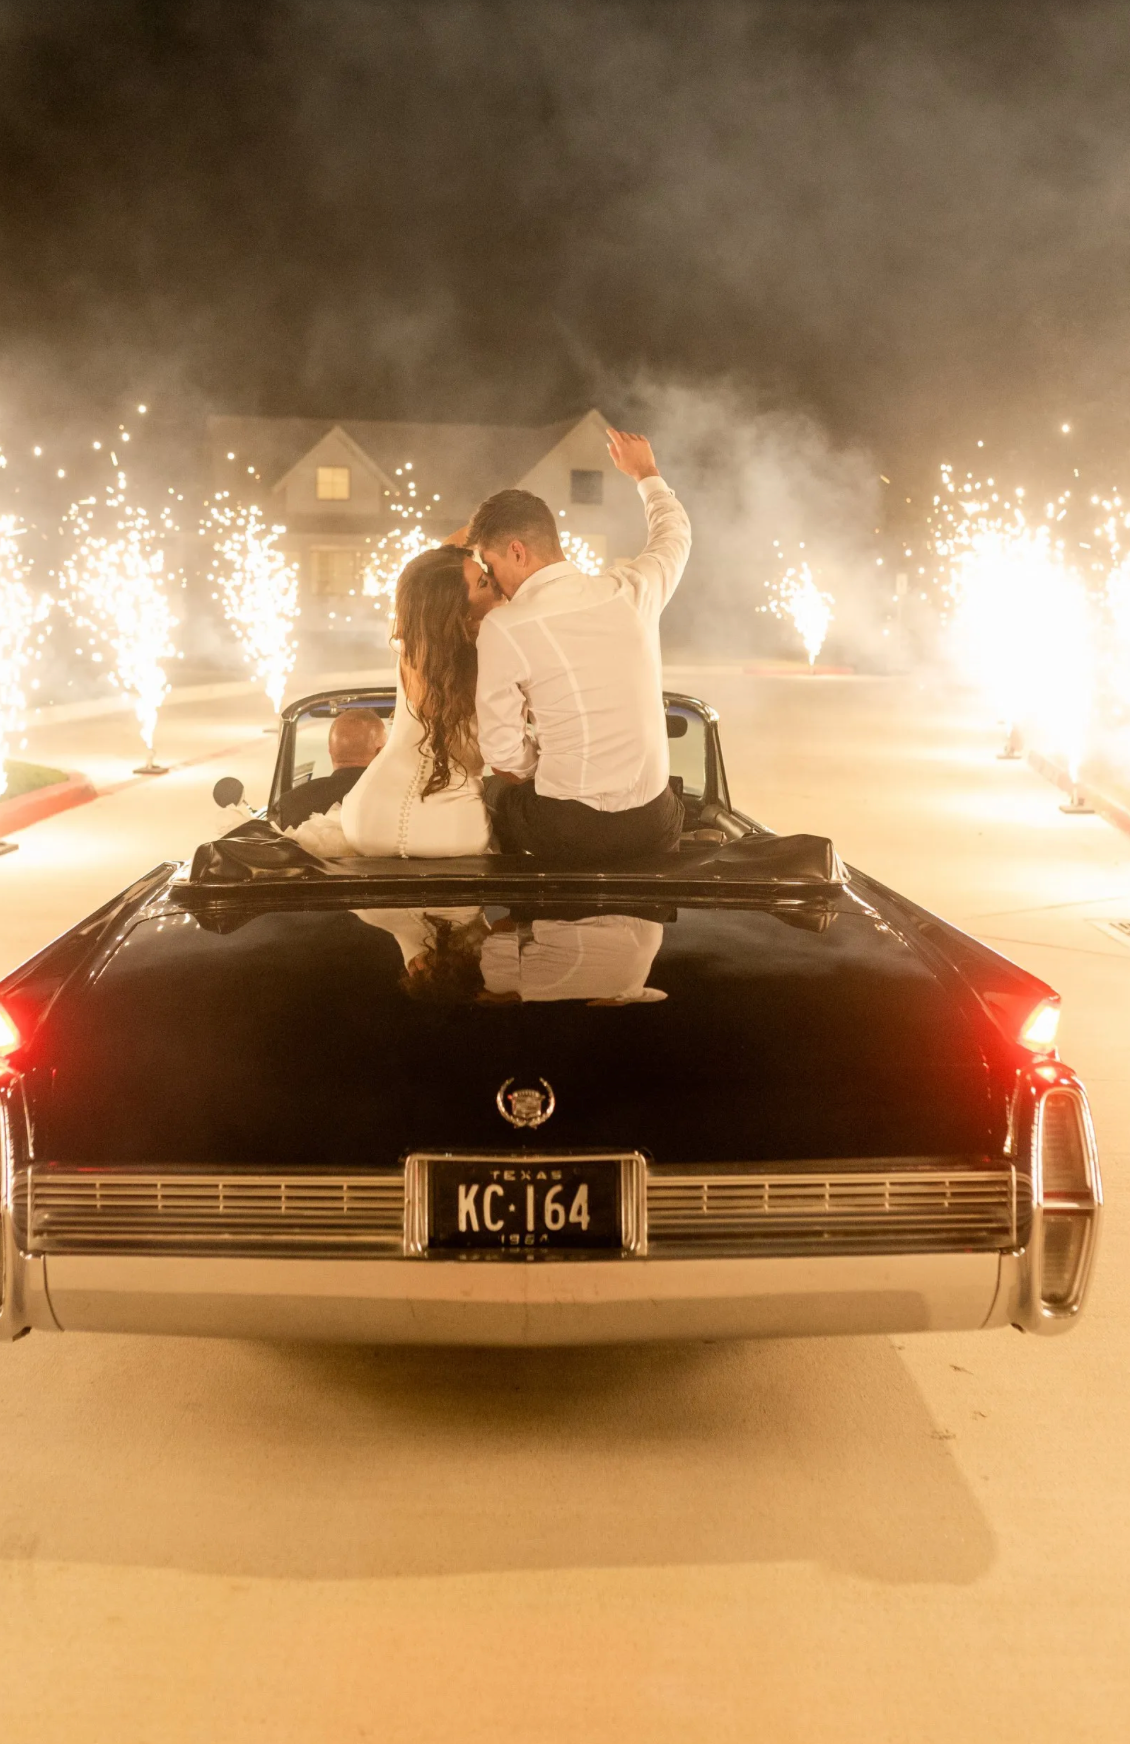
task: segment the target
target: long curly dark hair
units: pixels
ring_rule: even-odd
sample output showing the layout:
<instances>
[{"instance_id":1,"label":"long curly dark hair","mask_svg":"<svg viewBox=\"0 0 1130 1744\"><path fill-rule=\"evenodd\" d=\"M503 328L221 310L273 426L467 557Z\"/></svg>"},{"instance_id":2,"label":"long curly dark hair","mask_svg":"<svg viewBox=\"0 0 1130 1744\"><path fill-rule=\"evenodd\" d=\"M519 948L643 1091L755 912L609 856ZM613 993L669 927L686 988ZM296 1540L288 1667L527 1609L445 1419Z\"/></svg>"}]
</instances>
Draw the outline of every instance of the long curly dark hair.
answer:
<instances>
[{"instance_id":1,"label":"long curly dark hair","mask_svg":"<svg viewBox=\"0 0 1130 1744\"><path fill-rule=\"evenodd\" d=\"M431 937L423 954L424 960L411 970L406 968L400 980L400 987L412 998L423 1003L442 1005L462 1005L474 1003L483 990L484 984L480 959L483 939L489 929L480 917L462 926L444 916L428 916L432 929Z\"/></svg>"},{"instance_id":2,"label":"long curly dark hair","mask_svg":"<svg viewBox=\"0 0 1130 1744\"><path fill-rule=\"evenodd\" d=\"M422 694L410 706L422 725L434 767L421 797L446 789L451 784L453 768L466 773L465 761L475 708L477 660L462 562L472 553L460 547L442 545L411 560L400 573L396 589L395 634L400 640L403 657L421 685Z\"/></svg>"}]
</instances>

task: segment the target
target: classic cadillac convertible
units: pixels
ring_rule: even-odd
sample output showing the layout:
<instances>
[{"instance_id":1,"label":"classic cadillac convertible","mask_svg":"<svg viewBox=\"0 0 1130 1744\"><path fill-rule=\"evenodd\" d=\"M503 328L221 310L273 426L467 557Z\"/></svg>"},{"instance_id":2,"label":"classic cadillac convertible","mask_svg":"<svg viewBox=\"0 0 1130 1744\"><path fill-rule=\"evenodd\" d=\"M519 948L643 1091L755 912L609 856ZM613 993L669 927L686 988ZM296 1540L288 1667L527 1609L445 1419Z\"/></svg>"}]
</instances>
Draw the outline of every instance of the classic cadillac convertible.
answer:
<instances>
[{"instance_id":1,"label":"classic cadillac convertible","mask_svg":"<svg viewBox=\"0 0 1130 1744\"><path fill-rule=\"evenodd\" d=\"M1069 1328L1082 1306L1095 1251L1102 1193L1086 1093L1053 1050L1058 998L1044 983L840 860L825 838L776 836L731 806L714 712L689 696L666 697L673 769L689 818L680 853L628 867L560 870L524 857L437 861L318 860L273 825L284 792L328 771L327 728L343 708L392 709L390 690L358 689L310 696L285 710L270 804L180 864L162 864L0 983L1 1336L56 1328L399 1342L552 1343L1013 1326L1044 1334ZM228 780L217 800L239 800L240 783Z\"/></svg>"}]
</instances>

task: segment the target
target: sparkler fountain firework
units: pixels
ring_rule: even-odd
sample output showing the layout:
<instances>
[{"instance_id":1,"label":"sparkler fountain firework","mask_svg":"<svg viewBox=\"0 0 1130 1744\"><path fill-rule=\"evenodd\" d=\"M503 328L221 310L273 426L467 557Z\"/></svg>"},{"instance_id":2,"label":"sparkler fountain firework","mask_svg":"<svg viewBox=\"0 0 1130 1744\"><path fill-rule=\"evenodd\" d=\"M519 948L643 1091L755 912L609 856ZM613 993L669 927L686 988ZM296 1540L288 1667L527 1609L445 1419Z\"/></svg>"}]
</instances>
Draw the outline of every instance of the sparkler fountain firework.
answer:
<instances>
[{"instance_id":1,"label":"sparkler fountain firework","mask_svg":"<svg viewBox=\"0 0 1130 1744\"><path fill-rule=\"evenodd\" d=\"M277 540L286 528L277 524L268 526L258 505L232 505L225 493L212 503L205 531L212 534L215 557L212 572L225 615L234 631L244 656L277 713L296 657L294 628L299 612L297 570L277 548Z\"/></svg>"},{"instance_id":2,"label":"sparkler fountain firework","mask_svg":"<svg viewBox=\"0 0 1130 1744\"><path fill-rule=\"evenodd\" d=\"M823 646L833 617L834 598L818 587L806 560L796 566L790 566L779 580L766 584L775 590L767 608L775 616L792 622L805 648L810 671L814 671L816 661Z\"/></svg>"},{"instance_id":3,"label":"sparkler fountain firework","mask_svg":"<svg viewBox=\"0 0 1130 1744\"><path fill-rule=\"evenodd\" d=\"M71 506L62 530L69 543L60 568L65 605L76 623L89 633L93 660L102 663L104 647L112 655L111 683L131 698L147 757L135 774L158 774L166 771L154 761L153 750L158 713L169 688L164 663L175 656L171 636L178 623L167 598L165 540L174 530L171 512L163 508L154 523L143 508L128 501L126 474L119 469L101 499L93 496Z\"/></svg>"},{"instance_id":4,"label":"sparkler fountain firework","mask_svg":"<svg viewBox=\"0 0 1130 1744\"><path fill-rule=\"evenodd\" d=\"M1108 567L1103 590L1100 640L1101 644L1096 686L1098 727L1096 750L1104 767L1117 786L1130 791L1130 551L1127 540L1130 529L1130 514L1118 495L1103 499L1092 497L1091 504L1103 512L1107 518L1095 531L1095 538L1105 550Z\"/></svg>"},{"instance_id":5,"label":"sparkler fountain firework","mask_svg":"<svg viewBox=\"0 0 1130 1744\"><path fill-rule=\"evenodd\" d=\"M1113 701L1118 729L1124 734L1130 730L1130 557L1110 575L1107 586L1107 605L1111 634L1107 650L1107 662L1109 689Z\"/></svg>"},{"instance_id":6,"label":"sparkler fountain firework","mask_svg":"<svg viewBox=\"0 0 1130 1744\"><path fill-rule=\"evenodd\" d=\"M26 584L27 567L20 545L22 526L13 514L0 515L0 798L8 789L6 762L10 751L19 741L23 730L26 705L25 683L34 626L44 615ZM15 844L0 843L0 853L11 851Z\"/></svg>"},{"instance_id":7,"label":"sparkler fountain firework","mask_svg":"<svg viewBox=\"0 0 1130 1744\"><path fill-rule=\"evenodd\" d=\"M1072 787L1067 811L1089 811L1080 787L1084 762L1103 748L1119 763L1117 744L1130 722L1130 555L1123 546L1130 520L1119 496L1084 498L1068 489L1044 504L1042 516L1029 511L1024 488L1007 493L968 474L959 486L950 467L943 467L940 493L935 497L934 544L945 570L944 593L949 603L951 649L962 672L974 679L1006 727L1006 754L1016 753L1021 743L1063 768Z\"/></svg>"}]
</instances>

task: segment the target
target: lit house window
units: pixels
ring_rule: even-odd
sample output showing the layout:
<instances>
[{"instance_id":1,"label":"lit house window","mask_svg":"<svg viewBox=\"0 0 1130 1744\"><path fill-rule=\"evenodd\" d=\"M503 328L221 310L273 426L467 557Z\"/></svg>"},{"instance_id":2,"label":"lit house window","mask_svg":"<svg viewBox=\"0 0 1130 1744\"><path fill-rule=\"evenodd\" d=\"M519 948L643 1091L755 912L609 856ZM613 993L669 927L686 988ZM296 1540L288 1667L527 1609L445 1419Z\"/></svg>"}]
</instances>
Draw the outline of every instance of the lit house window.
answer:
<instances>
[{"instance_id":1,"label":"lit house window","mask_svg":"<svg viewBox=\"0 0 1130 1744\"><path fill-rule=\"evenodd\" d=\"M314 594L347 595L358 587L359 563L359 553L353 548L337 546L311 549L311 584Z\"/></svg>"},{"instance_id":2,"label":"lit house window","mask_svg":"<svg viewBox=\"0 0 1130 1744\"><path fill-rule=\"evenodd\" d=\"M349 467L320 466L316 467L316 498L322 501L348 501L351 494L351 476Z\"/></svg>"},{"instance_id":3,"label":"lit house window","mask_svg":"<svg viewBox=\"0 0 1130 1744\"><path fill-rule=\"evenodd\" d=\"M575 504L601 505L603 501L603 472L599 470L581 470L573 469L571 473L571 502Z\"/></svg>"}]
</instances>

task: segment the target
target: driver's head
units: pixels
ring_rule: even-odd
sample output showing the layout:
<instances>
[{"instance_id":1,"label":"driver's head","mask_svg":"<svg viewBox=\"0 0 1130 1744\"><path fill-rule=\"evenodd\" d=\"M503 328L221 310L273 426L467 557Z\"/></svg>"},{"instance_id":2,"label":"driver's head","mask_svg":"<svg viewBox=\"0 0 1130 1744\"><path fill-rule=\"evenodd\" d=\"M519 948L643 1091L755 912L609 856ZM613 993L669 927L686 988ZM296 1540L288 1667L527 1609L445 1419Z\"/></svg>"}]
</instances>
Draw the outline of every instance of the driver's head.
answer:
<instances>
[{"instance_id":1,"label":"driver's head","mask_svg":"<svg viewBox=\"0 0 1130 1744\"><path fill-rule=\"evenodd\" d=\"M336 716L331 725L328 738L329 755L335 770L348 767L367 767L385 744L386 730L382 719L373 709L347 709Z\"/></svg>"},{"instance_id":2,"label":"driver's head","mask_svg":"<svg viewBox=\"0 0 1130 1744\"><path fill-rule=\"evenodd\" d=\"M557 523L550 508L541 498L526 490L512 489L500 492L484 501L476 511L467 531L466 540L486 572L507 599L512 597L527 577L544 567L563 559Z\"/></svg>"}]
</instances>

